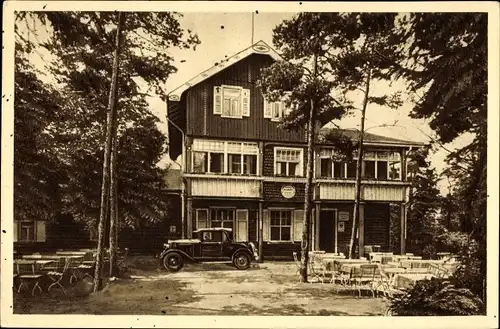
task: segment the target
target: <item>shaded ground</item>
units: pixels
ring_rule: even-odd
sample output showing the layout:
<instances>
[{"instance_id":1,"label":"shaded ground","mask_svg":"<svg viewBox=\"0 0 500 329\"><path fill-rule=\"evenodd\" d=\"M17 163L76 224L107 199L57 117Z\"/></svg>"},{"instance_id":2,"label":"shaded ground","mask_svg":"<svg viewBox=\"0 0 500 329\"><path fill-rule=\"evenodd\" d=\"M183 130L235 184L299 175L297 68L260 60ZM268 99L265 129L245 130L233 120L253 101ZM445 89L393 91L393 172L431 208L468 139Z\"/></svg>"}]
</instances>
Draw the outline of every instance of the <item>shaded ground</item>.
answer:
<instances>
[{"instance_id":1,"label":"shaded ground","mask_svg":"<svg viewBox=\"0 0 500 329\"><path fill-rule=\"evenodd\" d=\"M357 293L342 291L337 285L314 283L296 283L295 265L290 263L271 263L257 264L244 272L223 264L188 265L179 273L169 273L157 269L154 261L144 260L139 264L136 260L130 272L130 278L109 282L101 292L88 295L92 289L91 284L81 283L70 289L67 296L51 294L35 298L14 294L14 313L48 314L109 314L180 315L383 315L385 308L385 301L381 298L357 297Z\"/></svg>"}]
</instances>

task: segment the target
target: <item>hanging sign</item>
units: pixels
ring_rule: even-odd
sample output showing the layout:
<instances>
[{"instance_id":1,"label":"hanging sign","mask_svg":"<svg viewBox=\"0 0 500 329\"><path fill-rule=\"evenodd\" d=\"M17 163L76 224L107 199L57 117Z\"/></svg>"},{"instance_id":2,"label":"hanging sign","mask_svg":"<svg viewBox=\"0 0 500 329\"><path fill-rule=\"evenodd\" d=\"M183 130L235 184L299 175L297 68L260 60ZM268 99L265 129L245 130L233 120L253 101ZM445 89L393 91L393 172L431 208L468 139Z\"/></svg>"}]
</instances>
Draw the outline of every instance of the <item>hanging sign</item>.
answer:
<instances>
[{"instance_id":1,"label":"hanging sign","mask_svg":"<svg viewBox=\"0 0 500 329\"><path fill-rule=\"evenodd\" d=\"M339 212L338 218L339 222L344 222L349 221L349 212Z\"/></svg>"},{"instance_id":2,"label":"hanging sign","mask_svg":"<svg viewBox=\"0 0 500 329\"><path fill-rule=\"evenodd\" d=\"M296 192L295 187L290 185L286 185L281 188L281 193L284 198L289 199L293 198L295 196Z\"/></svg>"},{"instance_id":3,"label":"hanging sign","mask_svg":"<svg viewBox=\"0 0 500 329\"><path fill-rule=\"evenodd\" d=\"M345 222L338 222L338 232L342 233L345 232Z\"/></svg>"}]
</instances>

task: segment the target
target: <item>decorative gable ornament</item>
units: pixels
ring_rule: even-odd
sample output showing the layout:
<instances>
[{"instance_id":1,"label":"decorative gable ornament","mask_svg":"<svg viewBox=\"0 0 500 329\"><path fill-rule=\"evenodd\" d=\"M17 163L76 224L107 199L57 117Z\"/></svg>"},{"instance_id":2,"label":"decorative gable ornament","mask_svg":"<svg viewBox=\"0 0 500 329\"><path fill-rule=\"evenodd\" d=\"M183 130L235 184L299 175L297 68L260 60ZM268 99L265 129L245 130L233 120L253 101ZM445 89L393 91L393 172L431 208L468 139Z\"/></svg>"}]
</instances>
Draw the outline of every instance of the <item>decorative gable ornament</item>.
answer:
<instances>
[{"instance_id":1,"label":"decorative gable ornament","mask_svg":"<svg viewBox=\"0 0 500 329\"><path fill-rule=\"evenodd\" d=\"M170 101L179 101L180 99L181 98L177 95L170 95L169 98Z\"/></svg>"}]
</instances>

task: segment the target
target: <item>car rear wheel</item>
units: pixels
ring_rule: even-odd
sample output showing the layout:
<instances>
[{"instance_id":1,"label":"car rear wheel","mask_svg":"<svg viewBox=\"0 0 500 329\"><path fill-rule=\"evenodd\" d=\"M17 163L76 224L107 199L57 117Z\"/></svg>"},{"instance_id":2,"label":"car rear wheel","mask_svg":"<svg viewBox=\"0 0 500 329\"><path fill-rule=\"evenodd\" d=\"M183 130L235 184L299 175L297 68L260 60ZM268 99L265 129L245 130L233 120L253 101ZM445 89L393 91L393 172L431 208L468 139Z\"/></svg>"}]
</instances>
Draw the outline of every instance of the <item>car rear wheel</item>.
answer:
<instances>
[{"instance_id":1,"label":"car rear wheel","mask_svg":"<svg viewBox=\"0 0 500 329\"><path fill-rule=\"evenodd\" d=\"M245 253L241 252L237 254L236 254L233 259L233 263L236 268L240 270L244 270L250 267L250 257Z\"/></svg>"},{"instance_id":2,"label":"car rear wheel","mask_svg":"<svg viewBox=\"0 0 500 329\"><path fill-rule=\"evenodd\" d=\"M163 260L163 264L166 269L172 271L172 272L176 272L182 269L184 262L182 256L178 253L174 252L168 254L164 256Z\"/></svg>"}]
</instances>

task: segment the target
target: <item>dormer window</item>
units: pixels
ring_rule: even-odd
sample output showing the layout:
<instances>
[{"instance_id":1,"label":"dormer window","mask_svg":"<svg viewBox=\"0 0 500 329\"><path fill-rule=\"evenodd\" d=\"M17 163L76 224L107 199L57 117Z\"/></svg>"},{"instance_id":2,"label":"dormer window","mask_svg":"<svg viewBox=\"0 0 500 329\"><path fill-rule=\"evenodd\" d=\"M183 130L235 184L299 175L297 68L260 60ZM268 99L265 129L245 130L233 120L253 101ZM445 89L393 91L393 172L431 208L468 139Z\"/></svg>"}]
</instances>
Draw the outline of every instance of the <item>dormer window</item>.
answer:
<instances>
[{"instance_id":1,"label":"dormer window","mask_svg":"<svg viewBox=\"0 0 500 329\"><path fill-rule=\"evenodd\" d=\"M239 86L232 86L222 85L214 87L214 97L213 112L215 115L219 115L224 118L241 118L250 116L250 89L245 89Z\"/></svg>"}]
</instances>

